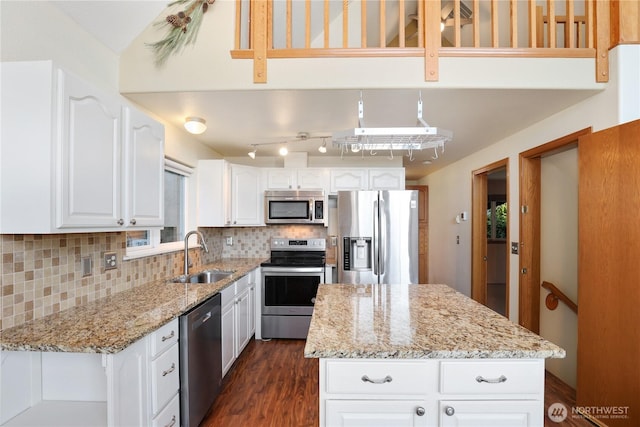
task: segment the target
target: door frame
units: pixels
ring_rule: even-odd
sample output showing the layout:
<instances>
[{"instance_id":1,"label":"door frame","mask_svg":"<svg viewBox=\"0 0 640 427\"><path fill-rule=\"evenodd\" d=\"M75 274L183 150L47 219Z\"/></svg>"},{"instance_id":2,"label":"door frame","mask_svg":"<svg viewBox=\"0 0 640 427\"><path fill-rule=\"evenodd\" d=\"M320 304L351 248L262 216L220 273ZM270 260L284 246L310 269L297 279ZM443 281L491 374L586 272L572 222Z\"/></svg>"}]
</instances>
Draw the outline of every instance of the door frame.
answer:
<instances>
[{"instance_id":1,"label":"door frame","mask_svg":"<svg viewBox=\"0 0 640 427\"><path fill-rule=\"evenodd\" d=\"M500 169L506 169L506 190L507 206L510 206L509 201L509 158L504 158L478 169L472 171L472 235L471 298L484 305L487 305L487 241L486 224L487 220L486 207L488 192L487 174ZM509 318L509 251L506 252L506 297L505 312ZM507 211L507 242L509 242L510 207Z\"/></svg>"},{"instance_id":2,"label":"door frame","mask_svg":"<svg viewBox=\"0 0 640 427\"><path fill-rule=\"evenodd\" d=\"M535 333L539 333L540 323L540 250L541 228L540 220L541 204L541 158L563 152L578 147L578 138L592 133L592 128L588 127L520 153L519 158L520 169L519 190L519 210L520 214L519 235L519 303L518 320L519 324Z\"/></svg>"}]
</instances>

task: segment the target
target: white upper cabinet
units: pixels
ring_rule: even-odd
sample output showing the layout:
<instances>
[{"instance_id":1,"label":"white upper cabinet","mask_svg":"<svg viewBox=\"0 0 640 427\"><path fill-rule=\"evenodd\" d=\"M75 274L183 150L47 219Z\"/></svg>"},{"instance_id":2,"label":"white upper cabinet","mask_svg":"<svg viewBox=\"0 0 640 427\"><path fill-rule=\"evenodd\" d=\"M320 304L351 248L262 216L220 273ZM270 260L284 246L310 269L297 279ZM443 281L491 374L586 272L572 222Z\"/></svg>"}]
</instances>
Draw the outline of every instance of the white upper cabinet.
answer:
<instances>
[{"instance_id":1,"label":"white upper cabinet","mask_svg":"<svg viewBox=\"0 0 640 427\"><path fill-rule=\"evenodd\" d=\"M368 171L369 179L369 184L368 186L370 190L405 190L405 168L380 168L378 169L371 169Z\"/></svg>"},{"instance_id":2,"label":"white upper cabinet","mask_svg":"<svg viewBox=\"0 0 640 427\"><path fill-rule=\"evenodd\" d=\"M163 126L129 107L119 95L105 93L57 67L50 61L2 63L2 105L2 122L0 173L0 233L51 233L123 230L163 225L163 183L164 131Z\"/></svg>"},{"instance_id":3,"label":"white upper cabinet","mask_svg":"<svg viewBox=\"0 0 640 427\"><path fill-rule=\"evenodd\" d=\"M330 176L330 192L334 194L338 191L368 190L368 173L366 169L362 168L340 168L338 169L332 169Z\"/></svg>"},{"instance_id":4,"label":"white upper cabinet","mask_svg":"<svg viewBox=\"0 0 640 427\"><path fill-rule=\"evenodd\" d=\"M125 223L129 226L148 227L164 225L164 126L132 107L125 107L125 140L124 151L125 183L124 187L125 197Z\"/></svg>"},{"instance_id":5,"label":"white upper cabinet","mask_svg":"<svg viewBox=\"0 0 640 427\"><path fill-rule=\"evenodd\" d=\"M255 167L231 164L223 160L199 160L197 173L198 179L198 227L214 227L264 225L263 210L263 191L261 185L261 176L260 169Z\"/></svg>"},{"instance_id":6,"label":"white upper cabinet","mask_svg":"<svg viewBox=\"0 0 640 427\"><path fill-rule=\"evenodd\" d=\"M375 190L405 190L405 172L404 168L333 168L331 171L331 179L330 192L334 194L340 191Z\"/></svg>"},{"instance_id":7,"label":"white upper cabinet","mask_svg":"<svg viewBox=\"0 0 640 427\"><path fill-rule=\"evenodd\" d=\"M231 164L230 166L231 180L231 225L237 225L241 226L252 225L264 225L263 210L263 193L261 189L260 170L254 167Z\"/></svg>"},{"instance_id":8,"label":"white upper cabinet","mask_svg":"<svg viewBox=\"0 0 640 427\"><path fill-rule=\"evenodd\" d=\"M60 148L61 152L57 183L58 187L56 193L59 199L59 205L56 226L61 228L96 227L119 228L121 216L121 195L120 191L121 165L121 104L116 97L101 93L79 79L73 77L61 70L57 70L61 110L57 116L57 127L61 132Z\"/></svg>"},{"instance_id":9,"label":"white upper cabinet","mask_svg":"<svg viewBox=\"0 0 640 427\"><path fill-rule=\"evenodd\" d=\"M305 189L320 189L326 192L329 188L329 169L325 168L302 168L298 169L284 168L265 168L267 189L272 190Z\"/></svg>"}]
</instances>

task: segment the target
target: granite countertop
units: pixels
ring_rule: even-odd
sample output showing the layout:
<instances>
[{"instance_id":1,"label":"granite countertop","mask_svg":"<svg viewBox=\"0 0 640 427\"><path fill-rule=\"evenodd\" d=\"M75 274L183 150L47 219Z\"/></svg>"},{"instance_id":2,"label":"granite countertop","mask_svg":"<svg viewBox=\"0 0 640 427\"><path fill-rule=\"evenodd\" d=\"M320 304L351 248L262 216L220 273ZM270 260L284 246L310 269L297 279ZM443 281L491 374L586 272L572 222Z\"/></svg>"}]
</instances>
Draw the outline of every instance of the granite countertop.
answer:
<instances>
[{"instance_id":1,"label":"granite countertop","mask_svg":"<svg viewBox=\"0 0 640 427\"><path fill-rule=\"evenodd\" d=\"M492 358L562 358L566 355L563 349L509 320L497 313L445 285L435 284L391 285L368 285L322 284L319 288L304 353L307 358L366 358L389 359Z\"/></svg>"},{"instance_id":2,"label":"granite countertop","mask_svg":"<svg viewBox=\"0 0 640 427\"><path fill-rule=\"evenodd\" d=\"M231 276L212 284L193 284L171 283L166 280L152 282L116 294L2 331L0 339L0 349L8 351L39 351L101 353L116 353L214 295L260 265L263 259L226 259L203 266L201 270L214 268L234 272Z\"/></svg>"}]
</instances>

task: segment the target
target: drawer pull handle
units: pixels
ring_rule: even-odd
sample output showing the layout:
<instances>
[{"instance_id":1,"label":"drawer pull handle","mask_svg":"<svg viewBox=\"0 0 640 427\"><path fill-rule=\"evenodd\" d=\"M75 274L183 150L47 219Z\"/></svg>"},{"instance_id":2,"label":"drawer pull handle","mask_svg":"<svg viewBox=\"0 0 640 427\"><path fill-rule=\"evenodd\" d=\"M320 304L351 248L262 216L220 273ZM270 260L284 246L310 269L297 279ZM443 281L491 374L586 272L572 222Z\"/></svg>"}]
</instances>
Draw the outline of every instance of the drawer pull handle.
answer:
<instances>
[{"instance_id":1,"label":"drawer pull handle","mask_svg":"<svg viewBox=\"0 0 640 427\"><path fill-rule=\"evenodd\" d=\"M171 373L175 370L175 363L172 363L171 367L167 370L163 371L162 374L163 377Z\"/></svg>"},{"instance_id":2,"label":"drawer pull handle","mask_svg":"<svg viewBox=\"0 0 640 427\"><path fill-rule=\"evenodd\" d=\"M503 375L500 376L500 377L492 379L487 379L481 376L476 376L476 381L479 383L484 383L482 382L494 384L506 382L507 381L507 377Z\"/></svg>"},{"instance_id":3,"label":"drawer pull handle","mask_svg":"<svg viewBox=\"0 0 640 427\"><path fill-rule=\"evenodd\" d=\"M365 375L360 379L364 382L368 382L374 384L381 384L388 383L392 381L392 377L388 375L381 379L371 379L366 375Z\"/></svg>"},{"instance_id":4,"label":"drawer pull handle","mask_svg":"<svg viewBox=\"0 0 640 427\"><path fill-rule=\"evenodd\" d=\"M173 338L175 335L175 333L173 329L170 334L166 336L162 336L162 342L164 342L168 340Z\"/></svg>"},{"instance_id":5,"label":"drawer pull handle","mask_svg":"<svg viewBox=\"0 0 640 427\"><path fill-rule=\"evenodd\" d=\"M165 426L166 427L173 427L176 423L176 417L174 414L173 416L170 423Z\"/></svg>"},{"instance_id":6,"label":"drawer pull handle","mask_svg":"<svg viewBox=\"0 0 640 427\"><path fill-rule=\"evenodd\" d=\"M424 416L426 412L424 408L422 407L417 407L416 410L416 415L420 416Z\"/></svg>"},{"instance_id":7,"label":"drawer pull handle","mask_svg":"<svg viewBox=\"0 0 640 427\"><path fill-rule=\"evenodd\" d=\"M451 416L453 416L455 413L455 409L453 407L449 406L447 406L444 411L446 415Z\"/></svg>"}]
</instances>

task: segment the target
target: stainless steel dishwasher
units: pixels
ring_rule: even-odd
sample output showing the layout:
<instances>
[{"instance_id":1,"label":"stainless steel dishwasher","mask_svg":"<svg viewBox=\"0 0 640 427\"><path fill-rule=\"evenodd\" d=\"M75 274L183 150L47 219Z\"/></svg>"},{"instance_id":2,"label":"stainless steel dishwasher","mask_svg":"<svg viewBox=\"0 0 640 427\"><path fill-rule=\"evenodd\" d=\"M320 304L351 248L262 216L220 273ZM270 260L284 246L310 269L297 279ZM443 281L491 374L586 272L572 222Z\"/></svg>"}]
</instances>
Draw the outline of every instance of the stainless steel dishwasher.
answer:
<instances>
[{"instance_id":1,"label":"stainless steel dishwasher","mask_svg":"<svg viewBox=\"0 0 640 427\"><path fill-rule=\"evenodd\" d=\"M204 418L221 389L222 376L221 347L221 295L217 294L191 310L180 317L180 373L181 395L181 427L197 427Z\"/></svg>"}]
</instances>

